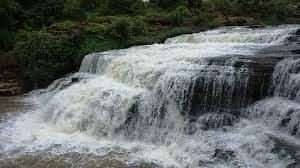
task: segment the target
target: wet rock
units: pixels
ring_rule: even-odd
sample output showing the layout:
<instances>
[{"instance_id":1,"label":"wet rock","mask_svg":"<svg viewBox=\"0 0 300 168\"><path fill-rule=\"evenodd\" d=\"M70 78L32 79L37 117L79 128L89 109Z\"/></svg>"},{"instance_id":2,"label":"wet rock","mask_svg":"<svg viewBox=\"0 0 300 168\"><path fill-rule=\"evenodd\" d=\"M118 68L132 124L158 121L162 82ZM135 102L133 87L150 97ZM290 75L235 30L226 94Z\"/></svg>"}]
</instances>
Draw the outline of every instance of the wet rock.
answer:
<instances>
[{"instance_id":1,"label":"wet rock","mask_svg":"<svg viewBox=\"0 0 300 168\"><path fill-rule=\"evenodd\" d=\"M72 83L78 82L79 80L79 78L78 77L74 77L71 79Z\"/></svg>"},{"instance_id":2,"label":"wet rock","mask_svg":"<svg viewBox=\"0 0 300 168\"><path fill-rule=\"evenodd\" d=\"M254 29L259 28L265 28L267 26L260 24L262 25L251 25L247 27L250 28L256 28Z\"/></svg>"},{"instance_id":3,"label":"wet rock","mask_svg":"<svg viewBox=\"0 0 300 168\"><path fill-rule=\"evenodd\" d=\"M186 96L191 99L187 100L190 104L185 105L192 108L189 109L189 115L196 116L209 112L227 112L234 115L238 115L242 108L244 108L255 102L264 98L272 94L272 79L275 66L282 60L290 58L300 58L299 54L293 54L289 50L299 48L300 44L293 44L293 46L276 46L276 48L270 48L262 51L253 56L231 56L223 57L207 58L207 63L205 68L198 72L194 78L195 80L191 82L190 96Z\"/></svg>"},{"instance_id":4,"label":"wet rock","mask_svg":"<svg viewBox=\"0 0 300 168\"><path fill-rule=\"evenodd\" d=\"M296 50L291 50L292 53L296 54L300 54L300 49L294 49Z\"/></svg>"},{"instance_id":5,"label":"wet rock","mask_svg":"<svg viewBox=\"0 0 300 168\"><path fill-rule=\"evenodd\" d=\"M276 154L281 158L288 158L294 160L294 163L292 163L287 167L290 168L295 168L300 165L300 155L299 150L300 152L300 147L296 144L294 144L283 139L270 135L270 139L274 142L274 146L271 150L272 153Z\"/></svg>"},{"instance_id":6,"label":"wet rock","mask_svg":"<svg viewBox=\"0 0 300 168\"><path fill-rule=\"evenodd\" d=\"M234 151L221 149L216 149L214 154L213 157L219 160L221 160L227 162L233 160L236 156Z\"/></svg>"},{"instance_id":7,"label":"wet rock","mask_svg":"<svg viewBox=\"0 0 300 168\"><path fill-rule=\"evenodd\" d=\"M199 118L197 122L198 123L200 124L200 128L203 130L217 129L226 126L233 126L237 119L236 117L230 114L226 113L209 113L199 117Z\"/></svg>"}]
</instances>

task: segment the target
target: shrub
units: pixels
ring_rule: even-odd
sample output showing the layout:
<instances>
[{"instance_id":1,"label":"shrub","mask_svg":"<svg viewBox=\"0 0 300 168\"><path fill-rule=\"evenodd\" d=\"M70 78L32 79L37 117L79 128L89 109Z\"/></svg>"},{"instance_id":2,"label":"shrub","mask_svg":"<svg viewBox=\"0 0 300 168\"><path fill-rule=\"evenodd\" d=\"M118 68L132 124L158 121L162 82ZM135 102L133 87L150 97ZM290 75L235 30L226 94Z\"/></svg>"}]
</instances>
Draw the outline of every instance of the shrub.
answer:
<instances>
[{"instance_id":1,"label":"shrub","mask_svg":"<svg viewBox=\"0 0 300 168\"><path fill-rule=\"evenodd\" d=\"M117 20L113 22L111 29L111 35L112 39L116 40L117 41L122 42L126 41L131 37L130 24L127 19L117 19Z\"/></svg>"},{"instance_id":2,"label":"shrub","mask_svg":"<svg viewBox=\"0 0 300 168\"><path fill-rule=\"evenodd\" d=\"M131 13L135 15L143 14L145 9L145 5L143 1L144 0L135 0L130 6L130 13Z\"/></svg>"},{"instance_id":3,"label":"shrub","mask_svg":"<svg viewBox=\"0 0 300 168\"><path fill-rule=\"evenodd\" d=\"M143 12L144 8L144 4L143 0L106 0L106 7L108 11L106 12L109 14L140 14L140 12Z\"/></svg>"},{"instance_id":4,"label":"shrub","mask_svg":"<svg viewBox=\"0 0 300 168\"><path fill-rule=\"evenodd\" d=\"M74 69L74 63L73 56L75 56L77 52L77 47L71 38L67 36L57 37L49 34L38 32L23 32L18 35L17 40L21 40L16 43L13 54L17 64L21 65L26 71L25 74L32 80L40 82L45 82L45 84L59 77L67 72L70 72L70 69Z\"/></svg>"},{"instance_id":5,"label":"shrub","mask_svg":"<svg viewBox=\"0 0 300 168\"><path fill-rule=\"evenodd\" d=\"M26 20L25 21L27 25L31 27L36 29L42 27L40 26L49 25L53 23L57 20L62 18L63 15L62 12L64 8L64 1L66 0L44 0L46 1L36 3L31 7L27 10L26 9L24 15Z\"/></svg>"},{"instance_id":6,"label":"shrub","mask_svg":"<svg viewBox=\"0 0 300 168\"><path fill-rule=\"evenodd\" d=\"M105 0L80 0L80 7L85 10L87 11L96 9L96 8L100 6L100 5L105 3Z\"/></svg>"},{"instance_id":7,"label":"shrub","mask_svg":"<svg viewBox=\"0 0 300 168\"><path fill-rule=\"evenodd\" d=\"M159 33L158 34L156 38L158 38L160 42L164 42L166 39L176 36L183 34L186 34L194 32L190 29L186 28L175 28L170 30L164 31L163 31Z\"/></svg>"},{"instance_id":8,"label":"shrub","mask_svg":"<svg viewBox=\"0 0 300 168\"><path fill-rule=\"evenodd\" d=\"M202 4L202 0L185 0L188 2L186 2L189 7L192 8L200 8Z\"/></svg>"},{"instance_id":9,"label":"shrub","mask_svg":"<svg viewBox=\"0 0 300 168\"><path fill-rule=\"evenodd\" d=\"M7 30L8 29L0 29L0 50L6 50L12 47L14 43L14 39L15 33Z\"/></svg>"},{"instance_id":10,"label":"shrub","mask_svg":"<svg viewBox=\"0 0 300 168\"><path fill-rule=\"evenodd\" d=\"M191 16L191 14L189 10L185 7L184 6L180 6L176 8L170 15L171 21L172 19L173 24L178 25L183 23L184 19Z\"/></svg>"},{"instance_id":11,"label":"shrub","mask_svg":"<svg viewBox=\"0 0 300 168\"><path fill-rule=\"evenodd\" d=\"M119 48L119 44L116 42L112 40L103 40L96 38L89 37L85 39L84 39L81 44L80 47L79 54L76 55L75 60L76 65L80 66L81 62L85 55L95 52L100 52L108 50L116 49Z\"/></svg>"},{"instance_id":12,"label":"shrub","mask_svg":"<svg viewBox=\"0 0 300 168\"><path fill-rule=\"evenodd\" d=\"M1 0L0 3L0 20L1 20L0 24L0 28L11 29L9 28L14 28L14 25L18 22L17 18L19 14L20 14L22 9L20 5L14 1L10 0Z\"/></svg>"},{"instance_id":13,"label":"shrub","mask_svg":"<svg viewBox=\"0 0 300 168\"><path fill-rule=\"evenodd\" d=\"M73 19L83 19L87 16L85 16L85 12L80 8L80 0L66 0L64 4L64 7L62 13L64 17L64 18Z\"/></svg>"},{"instance_id":14,"label":"shrub","mask_svg":"<svg viewBox=\"0 0 300 168\"><path fill-rule=\"evenodd\" d=\"M134 17L136 18L133 18L131 29L132 34L136 36L143 35L147 30L147 26L143 18L139 17Z\"/></svg>"},{"instance_id":15,"label":"shrub","mask_svg":"<svg viewBox=\"0 0 300 168\"><path fill-rule=\"evenodd\" d=\"M177 5L181 0L150 0L150 2L149 0L150 4L152 4L156 5L161 8L169 8Z\"/></svg>"}]
</instances>

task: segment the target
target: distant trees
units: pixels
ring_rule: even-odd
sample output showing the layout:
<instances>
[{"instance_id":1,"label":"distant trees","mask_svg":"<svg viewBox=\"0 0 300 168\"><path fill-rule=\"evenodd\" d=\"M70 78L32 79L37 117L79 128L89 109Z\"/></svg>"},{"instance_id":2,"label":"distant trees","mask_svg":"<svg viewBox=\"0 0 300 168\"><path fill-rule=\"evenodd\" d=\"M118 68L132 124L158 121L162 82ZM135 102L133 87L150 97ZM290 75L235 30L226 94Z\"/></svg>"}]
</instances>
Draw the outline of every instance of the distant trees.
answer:
<instances>
[{"instance_id":1,"label":"distant trees","mask_svg":"<svg viewBox=\"0 0 300 168\"><path fill-rule=\"evenodd\" d=\"M110 14L138 14L143 12L144 8L144 4L143 0L110 0L106 0L106 4L107 12Z\"/></svg>"},{"instance_id":2,"label":"distant trees","mask_svg":"<svg viewBox=\"0 0 300 168\"><path fill-rule=\"evenodd\" d=\"M178 7L172 12L171 12L170 16L173 23L173 24L178 25L182 24L185 18L190 17L191 15L190 11L184 6L180 6Z\"/></svg>"},{"instance_id":3,"label":"distant trees","mask_svg":"<svg viewBox=\"0 0 300 168\"><path fill-rule=\"evenodd\" d=\"M0 50L6 50L10 48L13 45L14 41L14 31L16 31L16 28L19 23L18 18L19 17L21 12L22 12L22 9L20 5L14 1L8 0L1 0L0 3Z\"/></svg>"},{"instance_id":4,"label":"distant trees","mask_svg":"<svg viewBox=\"0 0 300 168\"><path fill-rule=\"evenodd\" d=\"M300 0L150 0L146 4L141 0L0 0L0 52L12 50L18 64L24 68L24 72L28 73L31 80L51 80L58 77L65 69L69 65L76 68L85 54L112 49L128 47L132 45L140 45L163 42L167 38L189 31L178 28L185 27L198 26L210 28L218 27L231 22L230 26L238 24L231 19L241 16L251 18L259 23L263 22L269 24L283 23L291 11L291 2L296 3Z\"/></svg>"},{"instance_id":5,"label":"distant trees","mask_svg":"<svg viewBox=\"0 0 300 168\"><path fill-rule=\"evenodd\" d=\"M154 4L162 8L169 8L175 6L180 2L183 0L150 0L149 3Z\"/></svg>"},{"instance_id":6,"label":"distant trees","mask_svg":"<svg viewBox=\"0 0 300 168\"><path fill-rule=\"evenodd\" d=\"M95 9L105 2L104 0L80 0L80 7L85 10L93 10Z\"/></svg>"}]
</instances>

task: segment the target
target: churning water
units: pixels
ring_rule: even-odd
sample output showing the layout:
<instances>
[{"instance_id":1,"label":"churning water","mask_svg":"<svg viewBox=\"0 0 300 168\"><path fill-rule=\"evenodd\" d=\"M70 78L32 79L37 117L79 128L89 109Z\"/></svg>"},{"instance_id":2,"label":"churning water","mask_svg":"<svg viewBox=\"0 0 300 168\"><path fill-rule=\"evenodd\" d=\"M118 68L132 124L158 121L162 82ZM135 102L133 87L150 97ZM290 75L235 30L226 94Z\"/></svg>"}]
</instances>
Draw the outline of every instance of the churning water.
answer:
<instances>
[{"instance_id":1,"label":"churning water","mask_svg":"<svg viewBox=\"0 0 300 168\"><path fill-rule=\"evenodd\" d=\"M204 167L211 168L296 168L300 166L300 58L284 58L275 65L269 90L269 98L254 102L250 97L251 76L254 72L247 66L236 67L238 57L248 58L255 57L258 51L268 47L299 42L299 26L282 26L262 29L250 29L242 27L223 28L190 35L185 35L169 39L163 44L157 44L90 54L84 58L79 73L57 80L45 90L36 91L23 101L33 104L32 109L11 115L3 111L0 121L0 167L145 167L190 168Z\"/></svg>"}]
</instances>

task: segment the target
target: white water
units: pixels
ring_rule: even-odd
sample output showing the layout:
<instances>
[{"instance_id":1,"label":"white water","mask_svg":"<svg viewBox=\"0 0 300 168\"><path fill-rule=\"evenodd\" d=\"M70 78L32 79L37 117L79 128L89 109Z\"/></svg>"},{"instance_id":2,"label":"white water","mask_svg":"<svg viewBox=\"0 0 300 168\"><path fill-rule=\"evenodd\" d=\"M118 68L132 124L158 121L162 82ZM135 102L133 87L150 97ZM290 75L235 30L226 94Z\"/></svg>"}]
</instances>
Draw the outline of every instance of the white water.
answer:
<instances>
[{"instance_id":1,"label":"white water","mask_svg":"<svg viewBox=\"0 0 300 168\"><path fill-rule=\"evenodd\" d=\"M185 35L169 39L165 44L157 44L91 54L85 57L79 72L70 77L54 82L42 95L32 95L32 101L37 105L35 110L9 118L6 122L0 123L0 149L4 160L8 157L19 157L25 154L46 151L52 155L57 155L74 151L78 152L84 155L89 153L121 160L129 164L142 162L151 163L159 167L186 167L231 168L235 167L252 168L261 168L265 167L282 168L299 162L300 153L285 150L285 146L277 150L273 150L279 141L296 150L300 148L299 136L300 124L300 106L298 102L299 92L295 92L295 88L299 88L299 71L294 70L299 60L287 60L278 64L274 73L274 84L275 95L284 97L276 97L258 102L243 113L243 117L238 117L228 113L205 113L192 121L188 113L191 107L190 91L195 85L197 75L215 79L211 95L218 97L225 91L229 101L238 82L236 75L248 72L246 68L236 69L231 66L235 61L234 57L225 62L225 66L210 63L206 58L217 57L228 57L234 55L243 55L251 57L260 49L287 42L286 39L297 30L297 25L263 29L226 28L190 35ZM74 84L69 83L72 77L80 77L80 81ZM230 88L224 91L219 86L225 82ZM247 85L247 81L239 85Z\"/></svg>"}]
</instances>

